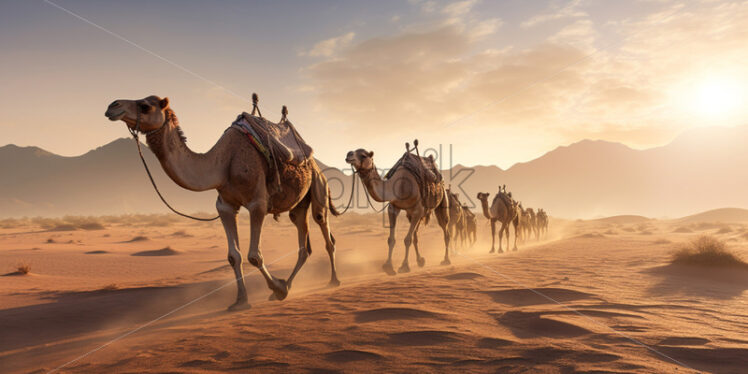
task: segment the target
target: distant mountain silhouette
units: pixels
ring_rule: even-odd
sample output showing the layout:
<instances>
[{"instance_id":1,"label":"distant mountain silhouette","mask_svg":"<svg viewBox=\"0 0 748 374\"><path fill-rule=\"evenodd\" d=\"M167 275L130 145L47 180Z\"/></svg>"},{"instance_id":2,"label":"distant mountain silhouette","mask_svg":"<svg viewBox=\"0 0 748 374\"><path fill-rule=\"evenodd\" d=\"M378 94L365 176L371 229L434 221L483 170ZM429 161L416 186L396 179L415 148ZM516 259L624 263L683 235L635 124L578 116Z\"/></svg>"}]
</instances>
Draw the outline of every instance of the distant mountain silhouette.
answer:
<instances>
[{"instance_id":1,"label":"distant mountain silhouette","mask_svg":"<svg viewBox=\"0 0 748 374\"><path fill-rule=\"evenodd\" d=\"M451 184L454 191L461 192L461 201L479 209L475 195L480 191L494 194L500 184L505 184L526 207L543 207L556 217L585 218L632 214L654 217L676 217L719 207L748 207L748 126L731 128L697 128L686 131L666 146L644 150L635 150L619 143L585 140L566 146L559 147L532 161L517 164L506 170L493 166L466 167L461 165L443 171L447 184ZM122 138L77 157L62 157L36 147L3 146L0 150L0 217L81 215L166 212L151 186L139 160L132 140ZM151 152L145 148L144 153L160 189L174 206L187 212L214 212L216 191L196 193L180 188L167 177ZM332 194L340 207L348 202L351 181L350 172L343 173L318 161L330 180ZM358 183L354 209L366 209L367 203ZM378 209L382 204L373 202Z\"/></svg>"}]
</instances>

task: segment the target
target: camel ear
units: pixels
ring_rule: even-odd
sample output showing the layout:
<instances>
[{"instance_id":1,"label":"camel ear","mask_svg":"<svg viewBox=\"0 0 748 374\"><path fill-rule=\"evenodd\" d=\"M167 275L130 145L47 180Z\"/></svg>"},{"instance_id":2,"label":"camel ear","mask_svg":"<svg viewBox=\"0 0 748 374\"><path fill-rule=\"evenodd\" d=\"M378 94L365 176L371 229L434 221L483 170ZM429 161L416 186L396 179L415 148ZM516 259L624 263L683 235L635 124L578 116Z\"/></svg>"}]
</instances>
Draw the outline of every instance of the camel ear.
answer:
<instances>
[{"instance_id":1,"label":"camel ear","mask_svg":"<svg viewBox=\"0 0 748 374\"><path fill-rule=\"evenodd\" d=\"M374 153L375 152L371 151L369 152L368 153L368 157L371 158L373 157Z\"/></svg>"},{"instance_id":2,"label":"camel ear","mask_svg":"<svg viewBox=\"0 0 748 374\"><path fill-rule=\"evenodd\" d=\"M169 101L168 97L164 97L166 98L161 99L159 103L159 104L162 110L168 107L169 105Z\"/></svg>"}]
</instances>

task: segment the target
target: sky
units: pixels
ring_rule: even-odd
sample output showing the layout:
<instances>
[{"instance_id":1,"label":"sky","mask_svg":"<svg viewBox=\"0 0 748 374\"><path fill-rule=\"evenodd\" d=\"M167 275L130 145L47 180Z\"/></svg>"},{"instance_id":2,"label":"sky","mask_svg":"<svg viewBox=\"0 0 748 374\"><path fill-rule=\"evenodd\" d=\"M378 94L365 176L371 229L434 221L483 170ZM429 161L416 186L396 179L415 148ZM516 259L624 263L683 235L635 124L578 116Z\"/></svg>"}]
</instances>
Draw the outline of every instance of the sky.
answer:
<instances>
[{"instance_id":1,"label":"sky","mask_svg":"<svg viewBox=\"0 0 748 374\"><path fill-rule=\"evenodd\" d=\"M375 151L375 161L379 167L388 167L404 152L404 143L419 139L422 149L443 149L439 156L453 164L509 166L534 159L557 147L586 139L616 141L638 149L664 145L692 126L734 126L748 124L748 1L586 0L435 1L431 0L373 1L141 1L113 2L62 0L0 1L0 144L34 145L65 156L79 155L128 134L123 123L110 123L102 114L114 99L138 99L152 94L169 97L193 151L206 152L241 111L251 111L250 94L258 92L263 115L277 121L282 104L289 106L289 117L323 163L343 167L346 152L360 147Z\"/></svg>"}]
</instances>

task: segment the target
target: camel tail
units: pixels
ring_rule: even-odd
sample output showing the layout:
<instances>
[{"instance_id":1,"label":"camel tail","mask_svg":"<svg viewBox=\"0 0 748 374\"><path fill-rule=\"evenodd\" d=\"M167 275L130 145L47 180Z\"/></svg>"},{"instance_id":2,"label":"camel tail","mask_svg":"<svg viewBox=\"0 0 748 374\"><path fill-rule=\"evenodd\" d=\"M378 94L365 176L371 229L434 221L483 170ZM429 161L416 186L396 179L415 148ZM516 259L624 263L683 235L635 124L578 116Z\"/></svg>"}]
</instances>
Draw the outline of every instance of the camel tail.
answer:
<instances>
[{"instance_id":1,"label":"camel tail","mask_svg":"<svg viewBox=\"0 0 748 374\"><path fill-rule=\"evenodd\" d=\"M428 211L425 216L424 219L424 225L428 225L431 217L431 211Z\"/></svg>"},{"instance_id":2,"label":"camel tail","mask_svg":"<svg viewBox=\"0 0 748 374\"><path fill-rule=\"evenodd\" d=\"M329 209L333 216L340 216L341 214L335 207L335 206L332 200L328 188L328 195Z\"/></svg>"}]
</instances>

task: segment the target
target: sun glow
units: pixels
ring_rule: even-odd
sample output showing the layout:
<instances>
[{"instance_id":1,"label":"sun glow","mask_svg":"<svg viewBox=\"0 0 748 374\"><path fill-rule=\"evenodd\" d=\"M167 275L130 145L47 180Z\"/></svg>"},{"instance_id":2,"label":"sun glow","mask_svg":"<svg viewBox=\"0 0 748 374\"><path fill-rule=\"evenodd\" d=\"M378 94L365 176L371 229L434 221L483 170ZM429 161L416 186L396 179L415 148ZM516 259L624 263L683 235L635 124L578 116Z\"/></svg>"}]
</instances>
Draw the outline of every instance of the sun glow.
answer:
<instances>
[{"instance_id":1,"label":"sun glow","mask_svg":"<svg viewBox=\"0 0 748 374\"><path fill-rule=\"evenodd\" d=\"M701 82L694 87L693 95L689 103L690 109L694 111L705 119L716 120L721 120L733 117L738 113L745 101L745 92L743 87L739 81L720 77L711 77Z\"/></svg>"}]
</instances>

